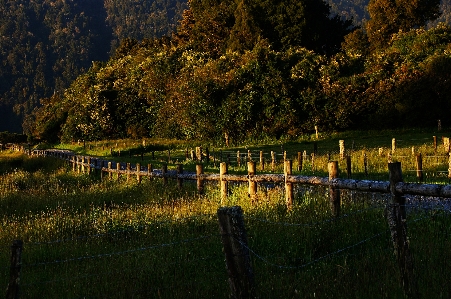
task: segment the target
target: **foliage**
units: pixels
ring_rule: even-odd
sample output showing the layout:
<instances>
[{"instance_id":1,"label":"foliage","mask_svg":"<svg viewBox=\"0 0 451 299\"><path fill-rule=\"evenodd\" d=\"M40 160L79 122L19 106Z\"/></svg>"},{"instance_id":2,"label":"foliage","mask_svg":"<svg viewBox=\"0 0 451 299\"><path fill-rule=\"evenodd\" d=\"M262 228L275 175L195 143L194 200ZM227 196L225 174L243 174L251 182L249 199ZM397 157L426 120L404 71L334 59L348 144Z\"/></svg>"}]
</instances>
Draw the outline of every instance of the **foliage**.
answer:
<instances>
[{"instance_id":1,"label":"foliage","mask_svg":"<svg viewBox=\"0 0 451 299\"><path fill-rule=\"evenodd\" d=\"M412 1L408 0L404 1L384 0L371 0L368 6L368 10L370 15L370 19L366 24L366 28L368 35L373 47L384 47L391 38L391 36L399 31L407 31L413 28L417 28L421 26L425 26L428 21L435 20L440 14L440 0L426 0Z\"/></svg>"},{"instance_id":2,"label":"foliage","mask_svg":"<svg viewBox=\"0 0 451 299\"><path fill-rule=\"evenodd\" d=\"M0 61L2 66L0 70L0 117L0 130L22 131L19 123L22 118L32 112L34 108L39 107L41 98L49 98L56 93L62 94L72 81L87 70L94 61L107 61L109 53L113 52L121 40L127 37L138 39L160 37L171 34L174 30L183 10L187 6L185 1L160 0L152 1L81 0L73 1L39 0L35 1L21 0L14 1L0 0L1 19L0 24ZM11 115L14 107L14 112L20 115L20 119L14 119ZM10 125L13 120L17 125ZM30 124L26 124L27 131Z\"/></svg>"}]
</instances>

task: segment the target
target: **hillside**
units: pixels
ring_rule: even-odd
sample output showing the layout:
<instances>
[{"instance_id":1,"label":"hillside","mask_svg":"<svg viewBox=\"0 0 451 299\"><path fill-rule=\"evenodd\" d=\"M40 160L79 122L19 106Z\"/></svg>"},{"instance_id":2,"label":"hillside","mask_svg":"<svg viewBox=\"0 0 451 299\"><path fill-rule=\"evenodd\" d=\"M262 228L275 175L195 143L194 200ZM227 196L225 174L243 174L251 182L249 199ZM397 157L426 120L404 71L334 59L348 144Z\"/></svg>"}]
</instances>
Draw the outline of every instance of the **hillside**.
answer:
<instances>
[{"instance_id":1,"label":"hillside","mask_svg":"<svg viewBox=\"0 0 451 299\"><path fill-rule=\"evenodd\" d=\"M90 67L93 61L106 61L120 40L127 37L139 39L168 35L173 31L182 12L186 6L185 1L169 0L145 1L147 0L129 1L101 0L67 0L63 1L45 0L30 1L26 0L0 0L0 60L2 64L0 73L0 131L8 130L22 132L22 125L13 114L13 109L22 116L31 112L38 104L40 99L54 93L63 92L70 82Z\"/></svg>"}]
</instances>

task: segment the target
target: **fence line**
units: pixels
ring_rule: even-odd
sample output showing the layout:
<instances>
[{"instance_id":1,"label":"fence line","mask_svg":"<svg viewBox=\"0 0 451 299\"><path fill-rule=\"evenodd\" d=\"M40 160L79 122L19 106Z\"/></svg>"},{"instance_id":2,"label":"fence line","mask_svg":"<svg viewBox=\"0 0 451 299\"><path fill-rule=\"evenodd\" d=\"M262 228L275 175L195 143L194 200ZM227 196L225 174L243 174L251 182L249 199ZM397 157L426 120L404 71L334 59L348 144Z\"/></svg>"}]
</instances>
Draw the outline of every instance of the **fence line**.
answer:
<instances>
[{"instance_id":1,"label":"fence line","mask_svg":"<svg viewBox=\"0 0 451 299\"><path fill-rule=\"evenodd\" d=\"M64 159L75 165L83 167L87 169L94 169L109 173L132 175L139 177L143 176L147 176L155 178L165 178L195 180L216 181L227 181L267 183L278 183L287 182L300 184L328 186L343 189L384 193L390 193L388 181L376 181L345 179L337 178L330 180L325 177L295 175L273 174L256 174L251 176L247 175L224 174L222 177L218 174L177 173L177 171L170 171L164 172L161 170L146 169L142 170L140 164L136 164L133 168L130 163L126 163L126 169L122 169L122 164L120 169L102 166L107 161L95 158L74 155L70 153L52 150L46 150L44 151L35 151L35 154L46 156L52 156ZM396 192L403 194L419 195L451 198L451 186L438 184L429 184L407 183L401 182L396 184ZM107 162L112 164L111 160ZM140 167L139 171L136 166Z\"/></svg>"},{"instance_id":2,"label":"fence line","mask_svg":"<svg viewBox=\"0 0 451 299\"><path fill-rule=\"evenodd\" d=\"M251 190L251 184L256 182L265 183L270 182L285 183L285 192L287 196L287 208L291 207L289 195L292 191L293 183L328 187L335 192L329 192L333 201L340 200L340 189L356 190L366 192L387 193L391 194L391 199L387 207L387 218L401 273L401 279L404 290L408 296L415 297L418 292L406 235L405 200L402 196L407 194L443 198L451 198L451 186L447 185L407 183L403 183L400 163L389 163L390 182L332 178L299 176L291 175L291 160L285 160L285 174L263 174L233 175L227 173L227 163L222 162L220 167L225 169L225 173L215 174L183 173L181 169L177 171L154 171L150 172L150 166L147 171L142 171L138 163L134 171L130 164L126 164L126 171L119 168L113 169L110 161L107 168L103 166L103 161L98 165L97 161L93 163L89 156L85 162L85 156L80 159L73 155L66 156L50 151L44 151L44 156L54 156L65 159L73 163L74 167L86 168L89 173L91 169L97 169L103 172L131 175L144 176L164 178L185 179L201 181L215 181L226 182L231 181L248 182L250 197L255 190ZM229 220L229 225L221 224L224 248L230 248L230 250L225 250L228 270L235 265L242 267L239 274L229 272L230 277L237 285L231 285L231 290L253 295L255 291L253 284L253 275L248 258L250 252L254 254L247 245L244 228L237 228L229 227L241 221ZM369 237L357 243L341 249L320 258L320 260L357 246L375 238L384 233L380 233ZM150 249L156 246L146 248L134 249L117 253L104 254L87 257L80 257L80 259L109 256ZM228 216L236 217L236 212L222 210L223 217ZM227 196L227 184L221 184L221 194ZM64 261L56 261L52 263L61 263L79 259L75 258ZM249 169L253 169L252 165L253 161L248 162ZM237 257L244 257L244 260L236 261ZM342 217L337 213L333 213L335 217ZM227 244L227 242L238 243L234 245ZM221 218L220 213L221 208L218 212L218 218ZM231 257L234 261L227 260ZM237 276L242 277L237 281ZM10 268L16 270L16 266ZM226 232L231 228L231 232Z\"/></svg>"}]
</instances>

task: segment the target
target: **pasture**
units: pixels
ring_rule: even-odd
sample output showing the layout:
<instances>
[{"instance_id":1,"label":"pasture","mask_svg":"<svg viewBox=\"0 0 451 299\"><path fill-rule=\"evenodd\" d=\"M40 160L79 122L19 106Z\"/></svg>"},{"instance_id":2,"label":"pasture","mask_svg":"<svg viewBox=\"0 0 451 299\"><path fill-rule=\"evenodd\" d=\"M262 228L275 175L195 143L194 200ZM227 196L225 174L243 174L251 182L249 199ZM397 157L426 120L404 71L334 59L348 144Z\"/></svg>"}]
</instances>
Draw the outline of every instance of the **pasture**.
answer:
<instances>
[{"instance_id":1,"label":"pasture","mask_svg":"<svg viewBox=\"0 0 451 299\"><path fill-rule=\"evenodd\" d=\"M203 195L198 194L195 183L185 182L182 189L177 188L177 182L170 179L166 186L161 179L144 178L141 183L126 178L101 180L99 175L74 172L71 165L55 158L31 157L18 153L6 151L0 155L0 209L1 213L0 256L2 263L0 285L5 291L9 282L11 243L18 238L24 242L20 282L20 298L229 298L230 292L216 213L221 206L221 195L217 182L207 183ZM283 185L258 185L256 204L249 201L247 184L234 183L229 186L229 195L223 206L242 206L258 298L405 298L386 218L387 195L348 191L342 192L341 217L331 217L327 188L295 185L293 208L286 209ZM379 147L389 152L393 136L398 140L396 154L391 158L402 161L405 181L416 181L412 149L432 158L424 162L425 182L448 183L448 160L440 147L437 151L431 146L433 132L375 132L369 136L355 135L321 136L318 141L312 136L296 143L278 142L264 145L251 142L240 147L224 148L218 144L184 143L146 140L146 146L153 145L153 150L141 154L126 152L143 146L142 141L112 141L57 146L88 155L98 156L135 163L144 161L158 168L164 163L170 168L181 162L187 171L195 169L196 161L186 160L186 150L201 145L218 155L225 152L272 151L294 153L306 150L310 153L316 142L318 149L313 167L307 160L299 174L326 176L328 158L338 159L338 140L344 139L353 158L353 178L388 181L387 154L380 155ZM446 201L437 199L409 198L406 208L409 243L413 259L419 298L449 298L451 294L449 279L451 272L451 221L450 208ZM231 161L229 172L246 173L245 164L238 166L236 161ZM204 166L205 173L218 172L216 160ZM283 172L282 165L278 164L274 172ZM365 155L367 160L367 169L362 168ZM346 169L344 162L340 159L340 169Z\"/></svg>"}]
</instances>

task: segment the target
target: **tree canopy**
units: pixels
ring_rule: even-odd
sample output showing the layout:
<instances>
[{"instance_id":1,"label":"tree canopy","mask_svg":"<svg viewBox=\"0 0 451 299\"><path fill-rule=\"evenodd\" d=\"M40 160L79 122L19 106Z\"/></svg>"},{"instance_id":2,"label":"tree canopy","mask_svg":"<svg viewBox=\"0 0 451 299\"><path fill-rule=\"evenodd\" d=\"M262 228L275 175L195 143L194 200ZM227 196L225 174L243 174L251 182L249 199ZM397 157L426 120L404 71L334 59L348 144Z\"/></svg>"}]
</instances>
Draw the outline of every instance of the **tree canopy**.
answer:
<instances>
[{"instance_id":1,"label":"tree canopy","mask_svg":"<svg viewBox=\"0 0 451 299\"><path fill-rule=\"evenodd\" d=\"M436 16L429 5L423 17L415 19L398 12L396 23L398 30L385 32L383 39L375 39L375 33L365 29L379 23L374 21L364 28L353 28L350 21L331 14L329 5L321 0L280 0L276 1L256 0L191 0L172 36L138 39L124 38L106 62L93 62L73 80L70 86L41 98L38 106L28 115L24 124L27 133L39 139L48 141L85 139L90 140L117 138L167 137L189 139L218 139L226 133L235 141L250 138L292 138L311 131L316 126L321 130L335 130L371 127L384 128L416 125L416 117L422 119L421 125L431 125L441 118L445 126L447 112L451 109L451 83L448 77L451 66L451 29L447 24L425 25ZM415 8L420 1L409 12L420 14ZM372 13L376 21L379 15Z\"/></svg>"}]
</instances>

